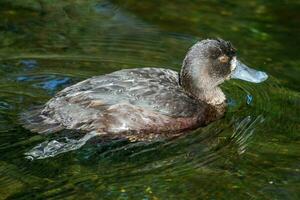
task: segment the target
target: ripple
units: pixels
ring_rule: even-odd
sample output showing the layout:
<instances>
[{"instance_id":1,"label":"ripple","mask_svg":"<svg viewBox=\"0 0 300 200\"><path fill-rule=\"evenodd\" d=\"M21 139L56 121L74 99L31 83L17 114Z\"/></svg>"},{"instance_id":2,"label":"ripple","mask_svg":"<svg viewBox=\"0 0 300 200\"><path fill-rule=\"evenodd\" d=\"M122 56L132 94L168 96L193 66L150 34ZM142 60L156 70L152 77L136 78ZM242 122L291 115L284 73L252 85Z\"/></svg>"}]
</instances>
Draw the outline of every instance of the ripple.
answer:
<instances>
[{"instance_id":1,"label":"ripple","mask_svg":"<svg viewBox=\"0 0 300 200\"><path fill-rule=\"evenodd\" d=\"M94 6L95 11L100 14L106 15L113 16L119 13L119 7L107 1L101 1L103 2L98 3L97 2Z\"/></svg>"},{"instance_id":2,"label":"ripple","mask_svg":"<svg viewBox=\"0 0 300 200\"><path fill-rule=\"evenodd\" d=\"M12 106L8 103L4 101L0 101L0 110L7 110L12 109Z\"/></svg>"},{"instance_id":3,"label":"ripple","mask_svg":"<svg viewBox=\"0 0 300 200\"><path fill-rule=\"evenodd\" d=\"M20 63L23 67L24 66L25 69L30 70L31 70L37 67L38 65L37 61L35 60L21 60Z\"/></svg>"},{"instance_id":4,"label":"ripple","mask_svg":"<svg viewBox=\"0 0 300 200\"><path fill-rule=\"evenodd\" d=\"M15 79L20 82L26 82L30 83L33 87L40 88L41 88L50 92L53 94L53 92L57 91L63 87L65 87L69 85L73 82L70 77L62 77L54 75L29 75L25 76L21 75L23 76L19 76Z\"/></svg>"},{"instance_id":5,"label":"ripple","mask_svg":"<svg viewBox=\"0 0 300 200\"><path fill-rule=\"evenodd\" d=\"M238 122L236 122L235 129L231 137L231 141L238 145L238 153L241 154L245 152L246 150L246 148L251 141L251 137L252 137L255 131L256 126L260 123L263 123L264 119L262 115L259 115L253 119L249 116L245 117L245 118Z\"/></svg>"},{"instance_id":6,"label":"ripple","mask_svg":"<svg viewBox=\"0 0 300 200\"><path fill-rule=\"evenodd\" d=\"M76 150L80 148L84 145L85 145L87 141L99 134L93 133L93 132L87 134L83 137L78 140L72 139L70 139L66 137L63 139L66 141L59 141L55 140L47 141L44 142L39 144L32 149L28 152L25 153L27 159L31 160L38 159L43 159L53 157L58 155L64 153L71 151Z\"/></svg>"}]
</instances>

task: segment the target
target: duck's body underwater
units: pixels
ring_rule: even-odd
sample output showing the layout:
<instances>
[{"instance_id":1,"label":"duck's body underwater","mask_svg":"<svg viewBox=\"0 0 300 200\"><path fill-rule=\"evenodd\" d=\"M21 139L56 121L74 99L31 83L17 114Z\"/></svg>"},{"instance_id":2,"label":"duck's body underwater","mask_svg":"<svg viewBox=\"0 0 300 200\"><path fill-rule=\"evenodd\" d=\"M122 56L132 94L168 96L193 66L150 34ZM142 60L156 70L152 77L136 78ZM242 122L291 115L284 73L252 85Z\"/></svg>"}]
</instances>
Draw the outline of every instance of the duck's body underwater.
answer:
<instances>
[{"instance_id":1,"label":"duck's body underwater","mask_svg":"<svg viewBox=\"0 0 300 200\"><path fill-rule=\"evenodd\" d=\"M256 71L247 67L236 59L236 52L229 42L219 39L217 40L203 40L195 44L188 52L183 62L182 68L180 73L168 69L158 68L149 68L127 69L118 71L105 75L93 77L66 88L58 93L41 109L28 112L23 115L24 126L34 132L43 133L51 133L66 129L83 132L92 132L96 135L102 135L127 138L131 140L149 140L175 136L183 132L203 126L223 116L226 108L225 96L218 86L227 79L236 78L258 83L267 79L267 75L263 72Z\"/></svg>"}]
</instances>

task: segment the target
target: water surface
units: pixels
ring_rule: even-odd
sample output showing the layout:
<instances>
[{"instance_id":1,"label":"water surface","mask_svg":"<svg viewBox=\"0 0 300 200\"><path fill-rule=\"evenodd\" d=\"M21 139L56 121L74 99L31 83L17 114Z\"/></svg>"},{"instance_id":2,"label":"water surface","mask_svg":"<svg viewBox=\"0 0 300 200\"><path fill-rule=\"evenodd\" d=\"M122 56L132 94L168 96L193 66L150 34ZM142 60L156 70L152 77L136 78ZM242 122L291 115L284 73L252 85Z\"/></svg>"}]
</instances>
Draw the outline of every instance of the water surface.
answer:
<instances>
[{"instance_id":1,"label":"water surface","mask_svg":"<svg viewBox=\"0 0 300 200\"><path fill-rule=\"evenodd\" d=\"M299 45L300 3L292 0L267 2L262 0L242 2L215 0L177 1L155 0L146 2L133 0L121 1L82 0L74 1L14 0L1 0L0 6L0 199L213 199L300 199L300 190L300 133L299 129L300 97L300 74ZM237 47L239 56L248 65L266 72L271 76L265 83L257 85L236 80L225 83L222 87L228 98L228 110L224 118L204 128L192 132L185 136L172 140L149 143L130 143L124 140L102 141L91 140L79 150L70 152L52 158L31 161L25 158L24 154L37 145L47 140L62 139L59 134L41 136L24 129L19 122L19 115L33 106L43 104L59 90L86 78L125 68L148 67L166 67L178 71L188 48L199 39L220 37L230 41Z\"/></svg>"}]
</instances>

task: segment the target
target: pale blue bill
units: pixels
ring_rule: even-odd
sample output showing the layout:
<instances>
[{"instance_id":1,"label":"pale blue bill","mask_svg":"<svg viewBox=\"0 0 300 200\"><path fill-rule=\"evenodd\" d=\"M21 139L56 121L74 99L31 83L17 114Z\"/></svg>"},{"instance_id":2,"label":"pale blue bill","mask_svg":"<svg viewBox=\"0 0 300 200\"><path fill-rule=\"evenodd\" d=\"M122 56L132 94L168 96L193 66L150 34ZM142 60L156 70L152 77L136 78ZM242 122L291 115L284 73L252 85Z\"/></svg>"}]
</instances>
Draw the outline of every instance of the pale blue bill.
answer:
<instances>
[{"instance_id":1,"label":"pale blue bill","mask_svg":"<svg viewBox=\"0 0 300 200\"><path fill-rule=\"evenodd\" d=\"M235 79L239 79L255 83L259 83L265 81L268 77L268 75L264 72L255 70L250 68L238 60L235 59L232 64L232 65L236 65L233 67L235 68L232 73L231 76L231 78Z\"/></svg>"}]
</instances>

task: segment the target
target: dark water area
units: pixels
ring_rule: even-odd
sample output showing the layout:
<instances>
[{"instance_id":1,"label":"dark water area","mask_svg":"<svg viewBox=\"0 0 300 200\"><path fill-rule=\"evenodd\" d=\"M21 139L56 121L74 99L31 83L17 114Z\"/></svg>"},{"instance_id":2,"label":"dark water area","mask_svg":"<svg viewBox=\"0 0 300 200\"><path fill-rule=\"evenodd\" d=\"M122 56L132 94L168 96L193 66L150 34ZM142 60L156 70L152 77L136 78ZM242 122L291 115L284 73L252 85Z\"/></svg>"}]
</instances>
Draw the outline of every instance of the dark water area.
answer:
<instances>
[{"instance_id":1,"label":"dark water area","mask_svg":"<svg viewBox=\"0 0 300 200\"><path fill-rule=\"evenodd\" d=\"M0 7L0 199L214 199L300 199L300 36L300 2L296 0L254 1L197 0L191 1L168 1L164 0L142 1L131 0L123 1L79 0L75 1L61 0L46 1L42 0L0 0ZM49 158L33 161L26 159L24 154L40 143L53 139L62 139L59 134L44 136L33 133L21 127L19 119L20 114L34 106L43 104L61 89L89 77L103 74L126 68L149 67L164 67L179 71L183 59L188 48L198 40L217 37L230 40L238 50L238 57L248 65L268 73L270 79L259 85L236 80L229 81L221 86L228 99L228 110L223 118L207 126L175 139L150 143L137 142L133 143L123 140L117 140L101 143L91 140L80 149Z\"/></svg>"}]
</instances>

